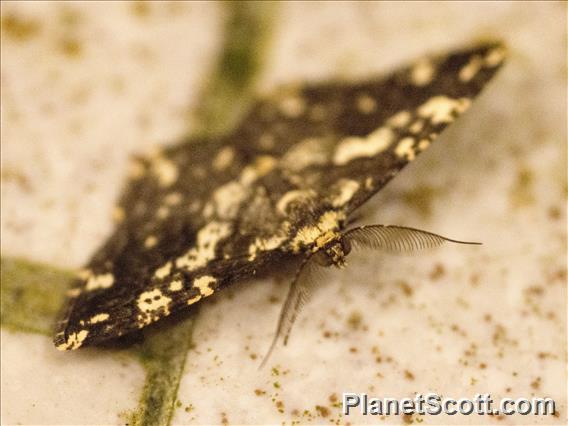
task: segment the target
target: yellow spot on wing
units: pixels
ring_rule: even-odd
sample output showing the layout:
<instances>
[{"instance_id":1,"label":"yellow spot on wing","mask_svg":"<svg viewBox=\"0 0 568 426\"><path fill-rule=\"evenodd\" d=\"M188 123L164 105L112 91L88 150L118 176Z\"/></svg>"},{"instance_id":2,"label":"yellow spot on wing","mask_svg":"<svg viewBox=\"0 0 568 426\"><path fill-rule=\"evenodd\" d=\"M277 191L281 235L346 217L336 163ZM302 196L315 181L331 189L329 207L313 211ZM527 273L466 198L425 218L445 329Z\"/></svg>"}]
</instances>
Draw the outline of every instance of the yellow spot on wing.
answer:
<instances>
[{"instance_id":1,"label":"yellow spot on wing","mask_svg":"<svg viewBox=\"0 0 568 426\"><path fill-rule=\"evenodd\" d=\"M213 160L213 166L217 171L222 171L228 168L232 163L234 159L235 153L234 149L231 147L223 147L217 154Z\"/></svg>"},{"instance_id":2,"label":"yellow spot on wing","mask_svg":"<svg viewBox=\"0 0 568 426\"><path fill-rule=\"evenodd\" d=\"M315 244L320 237L324 237L324 241L332 237L338 237L339 235L338 231L340 227L340 223L345 219L345 214L341 212L330 210L321 215L316 225L308 225L299 229L292 241L290 246L293 252L298 252L303 248L309 247Z\"/></svg>"},{"instance_id":3,"label":"yellow spot on wing","mask_svg":"<svg viewBox=\"0 0 568 426\"><path fill-rule=\"evenodd\" d=\"M292 118L296 118L303 114L306 107L305 102L300 96L296 95L291 95L293 96L288 96L281 100L279 106L280 111L286 116Z\"/></svg>"},{"instance_id":4,"label":"yellow spot on wing","mask_svg":"<svg viewBox=\"0 0 568 426\"><path fill-rule=\"evenodd\" d=\"M114 283L114 276L110 273L106 273L108 274L94 275L90 276L87 282L86 286L86 290L91 291L97 289L103 289L110 288Z\"/></svg>"},{"instance_id":5,"label":"yellow spot on wing","mask_svg":"<svg viewBox=\"0 0 568 426\"><path fill-rule=\"evenodd\" d=\"M479 55L475 55L470 59L468 63L461 68L458 75L460 81L464 82L468 82L472 80L475 76L483 67L484 61Z\"/></svg>"},{"instance_id":6,"label":"yellow spot on wing","mask_svg":"<svg viewBox=\"0 0 568 426\"><path fill-rule=\"evenodd\" d=\"M89 319L90 324L95 324L97 323L106 321L110 317L109 314L105 313L102 313L95 315Z\"/></svg>"},{"instance_id":7,"label":"yellow spot on wing","mask_svg":"<svg viewBox=\"0 0 568 426\"><path fill-rule=\"evenodd\" d=\"M169 286L169 291L174 292L179 291L183 289L183 282L179 279L175 279L177 280L172 281Z\"/></svg>"},{"instance_id":8,"label":"yellow spot on wing","mask_svg":"<svg viewBox=\"0 0 568 426\"><path fill-rule=\"evenodd\" d=\"M162 311L165 316L170 315L169 306L172 299L164 295L158 288L141 293L137 300L137 306L140 312L136 319L138 319L140 328L160 319L160 316L155 311Z\"/></svg>"},{"instance_id":9,"label":"yellow spot on wing","mask_svg":"<svg viewBox=\"0 0 568 426\"><path fill-rule=\"evenodd\" d=\"M366 157L372 157L384 151L390 146L394 139L394 134L392 130L387 127L381 127L364 138L356 137L349 137L342 140L337 147L332 161L337 165L343 165L357 158Z\"/></svg>"},{"instance_id":10,"label":"yellow spot on wing","mask_svg":"<svg viewBox=\"0 0 568 426\"><path fill-rule=\"evenodd\" d=\"M144 247L146 248L150 248L155 247L158 242L158 238L153 235L151 235L147 237L144 242Z\"/></svg>"},{"instance_id":11,"label":"yellow spot on wing","mask_svg":"<svg viewBox=\"0 0 568 426\"><path fill-rule=\"evenodd\" d=\"M444 123L449 123L454 121L456 113L460 114L464 112L469 108L471 101L467 98L454 99L444 96L434 96L418 108L418 113L421 117L429 119L433 125Z\"/></svg>"},{"instance_id":12,"label":"yellow spot on wing","mask_svg":"<svg viewBox=\"0 0 568 426\"><path fill-rule=\"evenodd\" d=\"M298 200L305 200L313 197L317 194L312 190L292 190L285 193L278 201L276 205L278 211L285 215L287 212L288 205Z\"/></svg>"},{"instance_id":13,"label":"yellow spot on wing","mask_svg":"<svg viewBox=\"0 0 568 426\"><path fill-rule=\"evenodd\" d=\"M215 259L215 250L217 245L221 240L230 235L232 229L230 224L226 222L221 222L213 221L201 228L197 235L197 246L176 259L176 266L179 268L184 268L190 271L197 269L206 265L211 260Z\"/></svg>"},{"instance_id":14,"label":"yellow spot on wing","mask_svg":"<svg viewBox=\"0 0 568 426\"><path fill-rule=\"evenodd\" d=\"M57 346L57 349L62 351L67 350L73 350L79 348L89 333L88 330L81 330L81 331L70 334L67 339L66 342Z\"/></svg>"},{"instance_id":15,"label":"yellow spot on wing","mask_svg":"<svg viewBox=\"0 0 568 426\"><path fill-rule=\"evenodd\" d=\"M369 114L375 111L377 107L377 104L375 100L370 96L365 94L361 94L363 95L358 96L356 102L357 109L362 113L365 114Z\"/></svg>"},{"instance_id":16,"label":"yellow spot on wing","mask_svg":"<svg viewBox=\"0 0 568 426\"><path fill-rule=\"evenodd\" d=\"M157 177L159 185L163 187L168 187L175 183L178 177L179 172L177 166L171 161L164 157L158 156L153 160L152 165L152 173Z\"/></svg>"},{"instance_id":17,"label":"yellow spot on wing","mask_svg":"<svg viewBox=\"0 0 568 426\"><path fill-rule=\"evenodd\" d=\"M411 115L408 111L404 110L401 111L397 113L387 120L387 125L388 125L395 128L400 128L404 127L409 123L411 119Z\"/></svg>"},{"instance_id":18,"label":"yellow spot on wing","mask_svg":"<svg viewBox=\"0 0 568 426\"><path fill-rule=\"evenodd\" d=\"M489 67L495 67L501 64L505 58L506 54L506 50L503 46L499 46L490 50L486 55L484 59L485 61L485 65Z\"/></svg>"},{"instance_id":19,"label":"yellow spot on wing","mask_svg":"<svg viewBox=\"0 0 568 426\"><path fill-rule=\"evenodd\" d=\"M118 224L123 222L125 218L125 212L123 208L118 206L115 206L112 211L112 218L114 222Z\"/></svg>"},{"instance_id":20,"label":"yellow spot on wing","mask_svg":"<svg viewBox=\"0 0 568 426\"><path fill-rule=\"evenodd\" d=\"M214 209L220 219L231 219L235 218L242 204L247 198L249 194L248 188L236 181L231 181L218 188L213 194Z\"/></svg>"},{"instance_id":21,"label":"yellow spot on wing","mask_svg":"<svg viewBox=\"0 0 568 426\"><path fill-rule=\"evenodd\" d=\"M407 160L410 161L414 160L416 154L414 148L414 139L410 137L406 137L401 140L398 144L395 150L396 155L401 158L406 157Z\"/></svg>"},{"instance_id":22,"label":"yellow spot on wing","mask_svg":"<svg viewBox=\"0 0 568 426\"><path fill-rule=\"evenodd\" d=\"M348 179L340 179L334 189L338 192L336 196L332 199L332 203L333 207L339 207L343 206L351 200L360 187L360 183L354 180Z\"/></svg>"},{"instance_id":23,"label":"yellow spot on wing","mask_svg":"<svg viewBox=\"0 0 568 426\"><path fill-rule=\"evenodd\" d=\"M417 86L424 86L430 83L434 77L435 73L435 69L434 65L430 59L424 58L416 63L414 67L412 68L410 77L413 84Z\"/></svg>"},{"instance_id":24,"label":"yellow spot on wing","mask_svg":"<svg viewBox=\"0 0 568 426\"><path fill-rule=\"evenodd\" d=\"M159 279L163 279L169 275L170 275L172 267L172 263L173 262L169 261L161 267L157 269L154 273L154 276Z\"/></svg>"},{"instance_id":25,"label":"yellow spot on wing","mask_svg":"<svg viewBox=\"0 0 568 426\"><path fill-rule=\"evenodd\" d=\"M214 290L209 286L217 281L214 277L207 275L194 279L193 287L198 288L202 296L205 297L209 296L214 293Z\"/></svg>"}]
</instances>

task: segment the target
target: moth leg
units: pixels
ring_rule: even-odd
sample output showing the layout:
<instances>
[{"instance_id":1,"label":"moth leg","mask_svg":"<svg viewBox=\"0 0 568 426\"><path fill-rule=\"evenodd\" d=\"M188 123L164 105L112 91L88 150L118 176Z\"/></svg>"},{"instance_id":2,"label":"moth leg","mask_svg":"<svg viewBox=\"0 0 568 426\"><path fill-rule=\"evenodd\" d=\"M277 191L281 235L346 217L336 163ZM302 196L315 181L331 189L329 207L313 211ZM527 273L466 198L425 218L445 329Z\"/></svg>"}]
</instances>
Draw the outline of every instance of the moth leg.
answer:
<instances>
[{"instance_id":1,"label":"moth leg","mask_svg":"<svg viewBox=\"0 0 568 426\"><path fill-rule=\"evenodd\" d=\"M301 263L295 275L280 313L276 331L271 344L259 368L261 368L266 364L278 341L282 336L284 345L288 342L292 327L302 308L308 301L313 287L315 283L315 273L319 268L315 262L310 261L311 255Z\"/></svg>"},{"instance_id":2,"label":"moth leg","mask_svg":"<svg viewBox=\"0 0 568 426\"><path fill-rule=\"evenodd\" d=\"M365 225L347 231L344 235L344 239L352 246L356 248L366 248L382 250L397 253L407 253L437 247L447 242L472 245L481 245L481 243L455 240L431 232L403 226L371 225Z\"/></svg>"}]
</instances>

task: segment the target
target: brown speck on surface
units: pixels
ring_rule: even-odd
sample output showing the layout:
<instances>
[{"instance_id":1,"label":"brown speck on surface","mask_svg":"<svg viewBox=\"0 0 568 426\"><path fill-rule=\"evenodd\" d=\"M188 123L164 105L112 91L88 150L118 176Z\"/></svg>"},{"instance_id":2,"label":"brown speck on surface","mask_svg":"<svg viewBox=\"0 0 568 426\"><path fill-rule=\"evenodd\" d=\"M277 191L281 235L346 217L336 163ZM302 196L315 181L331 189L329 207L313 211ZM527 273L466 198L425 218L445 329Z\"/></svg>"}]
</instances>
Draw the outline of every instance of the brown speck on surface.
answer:
<instances>
[{"instance_id":1,"label":"brown speck on surface","mask_svg":"<svg viewBox=\"0 0 568 426\"><path fill-rule=\"evenodd\" d=\"M59 42L58 48L61 53L66 56L72 59L76 59L81 55L83 50L82 45L79 40L73 37L63 37Z\"/></svg>"},{"instance_id":2,"label":"brown speck on surface","mask_svg":"<svg viewBox=\"0 0 568 426\"><path fill-rule=\"evenodd\" d=\"M350 329L354 330L358 330L361 326L362 322L362 314L358 311L352 311L349 316L347 320L347 323Z\"/></svg>"},{"instance_id":3,"label":"brown speck on surface","mask_svg":"<svg viewBox=\"0 0 568 426\"><path fill-rule=\"evenodd\" d=\"M548 217L553 220L557 220L560 219L561 215L561 211L559 207L555 206L551 206L548 210Z\"/></svg>"},{"instance_id":4,"label":"brown speck on surface","mask_svg":"<svg viewBox=\"0 0 568 426\"><path fill-rule=\"evenodd\" d=\"M336 403L338 400L338 395L335 393L334 393L330 395L329 396L328 398L331 403Z\"/></svg>"},{"instance_id":5,"label":"brown speck on surface","mask_svg":"<svg viewBox=\"0 0 568 426\"><path fill-rule=\"evenodd\" d=\"M230 424L229 423L229 421L225 412L222 412L221 415L221 424L226 425Z\"/></svg>"},{"instance_id":6,"label":"brown speck on surface","mask_svg":"<svg viewBox=\"0 0 568 426\"><path fill-rule=\"evenodd\" d=\"M414 374L408 370L405 370L404 373L405 378L408 380L414 380L415 378Z\"/></svg>"},{"instance_id":7,"label":"brown speck on surface","mask_svg":"<svg viewBox=\"0 0 568 426\"><path fill-rule=\"evenodd\" d=\"M540 388L541 380L541 379L542 378L538 377L530 383L531 388L535 389L536 390Z\"/></svg>"},{"instance_id":8,"label":"brown speck on surface","mask_svg":"<svg viewBox=\"0 0 568 426\"><path fill-rule=\"evenodd\" d=\"M472 273L470 277L470 283L473 287L477 287L479 284L480 278L480 274L478 273Z\"/></svg>"},{"instance_id":9,"label":"brown speck on surface","mask_svg":"<svg viewBox=\"0 0 568 426\"><path fill-rule=\"evenodd\" d=\"M356 347L350 347L349 350L350 353L357 353L358 351Z\"/></svg>"},{"instance_id":10,"label":"brown speck on surface","mask_svg":"<svg viewBox=\"0 0 568 426\"><path fill-rule=\"evenodd\" d=\"M486 369L487 365L484 363L480 363L479 366L480 369Z\"/></svg>"},{"instance_id":11,"label":"brown speck on surface","mask_svg":"<svg viewBox=\"0 0 568 426\"><path fill-rule=\"evenodd\" d=\"M413 292L413 290L411 286L405 281L399 281L399 283L398 284L402 291L405 296L410 297L412 296Z\"/></svg>"},{"instance_id":12,"label":"brown speck on surface","mask_svg":"<svg viewBox=\"0 0 568 426\"><path fill-rule=\"evenodd\" d=\"M432 281L436 281L443 277L445 274L445 269L443 265L439 263L437 263L432 270L430 274L430 278Z\"/></svg>"},{"instance_id":13,"label":"brown speck on surface","mask_svg":"<svg viewBox=\"0 0 568 426\"><path fill-rule=\"evenodd\" d=\"M138 18L145 18L149 16L151 12L150 8L151 4L151 3L141 0L137 0L130 3L130 9L132 14Z\"/></svg>"},{"instance_id":14,"label":"brown speck on surface","mask_svg":"<svg viewBox=\"0 0 568 426\"><path fill-rule=\"evenodd\" d=\"M266 394L266 391L259 389L255 389L254 392L256 396L261 396Z\"/></svg>"},{"instance_id":15,"label":"brown speck on surface","mask_svg":"<svg viewBox=\"0 0 568 426\"><path fill-rule=\"evenodd\" d=\"M404 414L401 416L404 424L411 424L413 423L413 419L412 415L408 414Z\"/></svg>"},{"instance_id":16,"label":"brown speck on surface","mask_svg":"<svg viewBox=\"0 0 568 426\"><path fill-rule=\"evenodd\" d=\"M40 25L36 20L23 18L13 13L9 13L2 17L1 24L2 31L7 38L20 42L27 41L39 33L40 29Z\"/></svg>"},{"instance_id":17,"label":"brown speck on surface","mask_svg":"<svg viewBox=\"0 0 568 426\"><path fill-rule=\"evenodd\" d=\"M533 172L530 170L522 167L517 173L516 179L510 191L510 200L512 207L516 208L529 206L533 204L535 200L534 195L534 179Z\"/></svg>"},{"instance_id":18,"label":"brown speck on surface","mask_svg":"<svg viewBox=\"0 0 568 426\"><path fill-rule=\"evenodd\" d=\"M280 303L280 298L278 296L274 295L270 295L268 299L268 302L271 304L275 304Z\"/></svg>"},{"instance_id":19,"label":"brown speck on surface","mask_svg":"<svg viewBox=\"0 0 568 426\"><path fill-rule=\"evenodd\" d=\"M435 196L439 195L440 190L430 186L424 185L420 186L417 186L410 190L409 190L402 194L404 202L410 207L414 209L423 217L429 217L432 212L432 207Z\"/></svg>"},{"instance_id":20,"label":"brown speck on surface","mask_svg":"<svg viewBox=\"0 0 568 426\"><path fill-rule=\"evenodd\" d=\"M277 401L276 401L275 405L277 409L280 413L283 413L284 411L284 405L283 401L279 400Z\"/></svg>"},{"instance_id":21,"label":"brown speck on surface","mask_svg":"<svg viewBox=\"0 0 568 426\"><path fill-rule=\"evenodd\" d=\"M320 416L325 418L329 416L330 412L329 408L328 408L324 406L316 405L315 408L317 412Z\"/></svg>"}]
</instances>

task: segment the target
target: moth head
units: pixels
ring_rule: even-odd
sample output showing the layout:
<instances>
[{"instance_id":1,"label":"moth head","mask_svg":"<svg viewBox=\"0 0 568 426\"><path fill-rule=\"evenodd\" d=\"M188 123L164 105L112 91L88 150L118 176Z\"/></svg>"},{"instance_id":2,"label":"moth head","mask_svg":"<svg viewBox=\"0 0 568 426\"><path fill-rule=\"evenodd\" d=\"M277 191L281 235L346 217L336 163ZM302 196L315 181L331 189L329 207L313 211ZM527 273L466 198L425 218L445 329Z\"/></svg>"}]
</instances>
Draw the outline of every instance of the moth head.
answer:
<instances>
[{"instance_id":1,"label":"moth head","mask_svg":"<svg viewBox=\"0 0 568 426\"><path fill-rule=\"evenodd\" d=\"M327 267L333 265L339 268L345 267L346 263L346 256L351 252L351 245L348 240L341 237L330 242L316 252L313 256L315 262L322 266Z\"/></svg>"}]
</instances>

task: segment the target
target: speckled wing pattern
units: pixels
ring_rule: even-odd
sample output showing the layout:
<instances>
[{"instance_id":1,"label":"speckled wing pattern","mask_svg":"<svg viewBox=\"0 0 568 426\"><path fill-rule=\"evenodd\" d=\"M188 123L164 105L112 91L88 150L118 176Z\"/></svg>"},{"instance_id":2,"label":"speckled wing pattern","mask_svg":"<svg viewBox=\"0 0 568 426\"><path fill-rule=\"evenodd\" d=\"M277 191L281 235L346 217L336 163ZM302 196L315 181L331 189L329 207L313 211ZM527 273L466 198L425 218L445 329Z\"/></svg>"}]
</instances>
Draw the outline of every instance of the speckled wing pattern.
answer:
<instances>
[{"instance_id":1,"label":"speckled wing pattern","mask_svg":"<svg viewBox=\"0 0 568 426\"><path fill-rule=\"evenodd\" d=\"M272 96L256 103L238 128L232 134L212 140L192 140L160 150L133 161L126 189L114 213L117 224L115 232L80 273L75 286L70 290L68 304L58 324L54 341L58 349L67 350L95 344L133 332L176 312L182 311L221 289L286 259L303 259L320 248L330 234L342 231L349 214L385 185L402 168L430 145L443 129L467 109L474 98L501 65L505 56L505 47L496 43L486 43L472 48L423 59L381 78L357 83L330 83L282 89Z\"/></svg>"}]
</instances>

